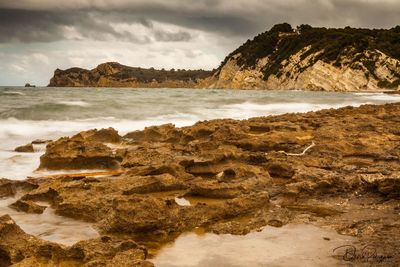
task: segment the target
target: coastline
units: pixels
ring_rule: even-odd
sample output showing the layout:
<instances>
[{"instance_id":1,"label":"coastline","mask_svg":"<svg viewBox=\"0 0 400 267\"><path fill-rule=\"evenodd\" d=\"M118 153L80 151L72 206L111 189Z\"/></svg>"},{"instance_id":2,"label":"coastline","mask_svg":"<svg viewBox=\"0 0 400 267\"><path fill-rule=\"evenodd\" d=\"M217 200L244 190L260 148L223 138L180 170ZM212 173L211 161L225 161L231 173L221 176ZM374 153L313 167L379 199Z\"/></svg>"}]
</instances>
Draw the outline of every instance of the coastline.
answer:
<instances>
[{"instance_id":1,"label":"coastline","mask_svg":"<svg viewBox=\"0 0 400 267\"><path fill-rule=\"evenodd\" d=\"M315 92L322 92L345 93L377 93L396 94L400 94L400 90L391 89L373 90L359 90L339 91L317 90L293 89L282 89L272 90L259 88L243 89L237 89L217 88L197 87L191 88L193 87L116 87L100 86L96 87L86 86L76 86L72 87L68 86L39 86L37 87L55 88L59 87L60 88L93 88L124 89L166 89L164 90L174 89L209 90L224 90L231 91L229 90L240 91L284 91L282 92L289 91Z\"/></svg>"},{"instance_id":2,"label":"coastline","mask_svg":"<svg viewBox=\"0 0 400 267\"><path fill-rule=\"evenodd\" d=\"M78 169L82 167L108 170L117 168L125 171L117 176L65 175L19 181L2 180L0 184L2 197L15 195L15 189L23 192L21 199L33 208L35 200L45 201L60 215L94 223L103 237L99 239L84 241L73 247L60 249L57 245L36 241L51 247L47 253L47 260L55 257L60 261L71 260L68 251L78 247L84 252L87 245L97 249L106 234L111 245L120 242L137 242L132 248L145 254L138 253L136 260L144 261L147 249L156 249L165 242L172 240L179 234L201 226L208 232L218 233L245 234L268 225L279 227L292 223L311 223L333 229L342 234L354 236L361 242L377 247L386 255L393 255L392 264L400 261L393 248L398 247L398 231L390 230L380 231L398 220L398 216L390 211L399 207L399 154L396 148L400 143L398 128L398 118L400 114L400 103L380 105L364 105L358 108L348 107L303 113L292 113L275 116L252 118L240 121L229 119L203 121L187 127L177 128L170 124L150 127L121 136L112 129L86 131L69 138L63 138L48 145L45 154L41 159L41 168L60 169ZM18 248L33 260L39 260L39 254L29 237L15 227L9 232L0 231L1 245L8 251ZM189 206L181 206L176 203L175 197L192 199L193 203ZM11 219L2 216L1 226ZM106 262L114 259L103 256L99 260ZM87 263L84 258L78 258L76 263ZM14 242L10 242L6 234L12 234ZM110 253L114 257L124 249ZM19 260L10 254L10 260L14 262ZM374 218L378 215L383 219L378 222ZM375 232L375 237L371 239L370 231ZM313 142L316 146L306 150ZM129 214L141 214L137 218ZM11 191L4 188L15 188Z\"/></svg>"},{"instance_id":3,"label":"coastline","mask_svg":"<svg viewBox=\"0 0 400 267\"><path fill-rule=\"evenodd\" d=\"M318 90L294 89L280 89L272 90L259 88L245 89L235 89L219 88L197 87L193 87L195 88L189 87L119 87L99 86L95 87L91 86L54 86L42 85L38 85L34 88L61 88L80 89L84 88L107 89L150 89L148 90L157 89L163 89L167 90L172 89L179 89L202 90L210 90L243 91L272 91L283 92L287 91L316 92L349 93L375 93L396 94L400 94L400 90L393 89L371 90L356 90L340 91ZM29 90L33 88L27 88L21 85L22 86L0 86L0 88L17 88Z\"/></svg>"},{"instance_id":4,"label":"coastline","mask_svg":"<svg viewBox=\"0 0 400 267\"><path fill-rule=\"evenodd\" d=\"M76 0L67 2L20 0L0 4L0 184L0 267L14 266L23 267L243 267L400 266L400 27L396 11L400 10L400 1L357 0L305 1L216 0L200 1L132 1Z\"/></svg>"}]
</instances>

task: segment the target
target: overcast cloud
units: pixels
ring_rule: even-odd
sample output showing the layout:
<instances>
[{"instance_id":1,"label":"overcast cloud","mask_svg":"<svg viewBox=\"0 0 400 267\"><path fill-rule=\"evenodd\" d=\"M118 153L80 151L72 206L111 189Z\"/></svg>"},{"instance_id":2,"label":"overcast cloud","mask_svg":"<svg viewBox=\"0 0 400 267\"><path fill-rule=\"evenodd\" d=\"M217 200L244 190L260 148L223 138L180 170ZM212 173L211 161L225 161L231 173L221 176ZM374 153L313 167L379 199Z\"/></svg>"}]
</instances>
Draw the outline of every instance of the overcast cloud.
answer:
<instances>
[{"instance_id":1,"label":"overcast cloud","mask_svg":"<svg viewBox=\"0 0 400 267\"><path fill-rule=\"evenodd\" d=\"M28 82L46 86L55 68L66 68L74 66L92 68L105 61L115 61L134 66L165 68L198 68L211 69L218 66L226 55L246 40L278 23L287 22L296 25L307 23L315 26L338 27L347 26L377 28L390 28L399 23L400 1L396 0L232 0L137 0L133 1L123 0L106 1L102 0L73 0L65 1L43 0L0 0L0 85L16 85Z\"/></svg>"}]
</instances>

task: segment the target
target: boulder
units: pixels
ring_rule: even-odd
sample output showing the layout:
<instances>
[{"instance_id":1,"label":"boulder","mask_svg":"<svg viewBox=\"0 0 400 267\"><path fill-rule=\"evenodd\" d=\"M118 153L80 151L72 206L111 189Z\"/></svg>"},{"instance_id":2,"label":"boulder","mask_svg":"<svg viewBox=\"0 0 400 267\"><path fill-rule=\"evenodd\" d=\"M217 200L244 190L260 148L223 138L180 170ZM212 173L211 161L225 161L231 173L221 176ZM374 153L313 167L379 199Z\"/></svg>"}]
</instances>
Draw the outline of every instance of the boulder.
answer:
<instances>
[{"instance_id":1,"label":"boulder","mask_svg":"<svg viewBox=\"0 0 400 267\"><path fill-rule=\"evenodd\" d=\"M18 211L26 212L27 213L31 213L42 214L46 208L46 206L39 205L32 201L29 201L19 200L14 203L8 206Z\"/></svg>"},{"instance_id":2,"label":"boulder","mask_svg":"<svg viewBox=\"0 0 400 267\"><path fill-rule=\"evenodd\" d=\"M110 127L111 128L97 130L97 129L81 132L71 138L73 140L82 140L91 142L110 143L117 143L121 142L122 138L121 137L116 130Z\"/></svg>"},{"instance_id":3,"label":"boulder","mask_svg":"<svg viewBox=\"0 0 400 267\"><path fill-rule=\"evenodd\" d=\"M62 138L54 142L52 142L47 145L46 152L40 159L40 164L39 169L50 169L54 170L59 169L115 169L119 168L119 162L121 159L113 153L112 149L101 143L92 141L78 140L77 135L72 138Z\"/></svg>"},{"instance_id":4,"label":"boulder","mask_svg":"<svg viewBox=\"0 0 400 267\"><path fill-rule=\"evenodd\" d=\"M30 153L34 152L34 148L32 144L25 144L27 145L20 146L14 149L16 150L13 151L18 152L26 153Z\"/></svg>"}]
</instances>

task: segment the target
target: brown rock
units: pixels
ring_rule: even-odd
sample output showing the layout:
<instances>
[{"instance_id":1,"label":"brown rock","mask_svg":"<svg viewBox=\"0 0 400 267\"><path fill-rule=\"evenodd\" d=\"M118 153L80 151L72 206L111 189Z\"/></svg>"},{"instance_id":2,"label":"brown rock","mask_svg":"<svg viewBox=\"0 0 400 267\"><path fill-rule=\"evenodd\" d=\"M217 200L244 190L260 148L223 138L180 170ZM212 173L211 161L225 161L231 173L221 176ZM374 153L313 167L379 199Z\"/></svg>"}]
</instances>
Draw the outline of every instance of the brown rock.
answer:
<instances>
[{"instance_id":1,"label":"brown rock","mask_svg":"<svg viewBox=\"0 0 400 267\"><path fill-rule=\"evenodd\" d=\"M119 164L120 158L113 153L112 149L102 143L90 141L78 140L77 136L70 138L62 138L54 142L52 142L47 145L46 152L41 158L41 163L38 169L112 169L119 168Z\"/></svg>"},{"instance_id":2,"label":"brown rock","mask_svg":"<svg viewBox=\"0 0 400 267\"><path fill-rule=\"evenodd\" d=\"M79 242L71 247L62 247L58 245L35 237L27 234L17 226L10 216L5 215L0 218L0 262L1 266L7 266L15 264L25 267L32 266L41 266L45 261L47 266L96 266L101 265L112 266L113 261L123 264L120 266L152 266L149 262L145 261L147 254L147 250L132 241L126 240L120 240L113 238L101 238L84 241ZM128 265L130 260L133 265Z\"/></svg>"},{"instance_id":3,"label":"brown rock","mask_svg":"<svg viewBox=\"0 0 400 267\"><path fill-rule=\"evenodd\" d=\"M288 178L292 178L295 173L295 171L293 167L289 164L284 162L276 161L274 162L268 163L266 167L270 175L274 177Z\"/></svg>"},{"instance_id":4,"label":"brown rock","mask_svg":"<svg viewBox=\"0 0 400 267\"><path fill-rule=\"evenodd\" d=\"M30 153L34 152L34 149L32 144L28 144L26 145L20 146L16 148L15 147L15 152Z\"/></svg>"},{"instance_id":5,"label":"brown rock","mask_svg":"<svg viewBox=\"0 0 400 267\"><path fill-rule=\"evenodd\" d=\"M179 190L183 190L189 187L183 183L183 182L171 175L166 173L167 174L163 174L155 176L149 176L133 178L134 182L131 188L123 191L123 195L140 194L144 194L154 192L161 192Z\"/></svg>"},{"instance_id":6,"label":"brown rock","mask_svg":"<svg viewBox=\"0 0 400 267\"><path fill-rule=\"evenodd\" d=\"M32 140L32 144L44 144L49 143L53 140L45 140L41 139L37 139L33 141Z\"/></svg>"},{"instance_id":7,"label":"brown rock","mask_svg":"<svg viewBox=\"0 0 400 267\"><path fill-rule=\"evenodd\" d=\"M128 133L123 137L126 138L131 139L136 142L176 142L180 139L182 134L179 130L175 128L175 125L171 124L163 124L165 125L147 127L142 131L136 131Z\"/></svg>"},{"instance_id":8,"label":"brown rock","mask_svg":"<svg viewBox=\"0 0 400 267\"><path fill-rule=\"evenodd\" d=\"M0 198L12 196L16 193L15 185L12 181L5 179L0 179Z\"/></svg>"},{"instance_id":9,"label":"brown rock","mask_svg":"<svg viewBox=\"0 0 400 267\"><path fill-rule=\"evenodd\" d=\"M387 253L394 254L399 246L398 215L400 210L398 177L400 172L399 131L400 104L390 104L381 106L367 105L361 107L257 118L243 121L227 120L203 121L189 127L177 128L172 125L153 127L128 134L115 146L106 146L111 138L95 138L97 131L85 131L71 138L63 138L49 144L41 164L61 168L99 168L98 159L104 159L108 165L115 159L125 168L118 176L112 176L112 172L105 172L99 177L92 173L91 179L83 178L90 175L60 175L49 178L35 179L38 188L28 188L21 200L26 201L49 201L58 214L95 223L107 237L87 242L68 250L68 257L79 263L94 266L117 263L122 265L135 259L143 260L141 252L129 240L143 241L148 247L155 248L173 239L181 233L199 227L220 233L243 234L266 225L280 226L292 222L311 222L356 235L363 243L378 245ZM41 256L63 259L65 251L44 243L38 247ZM0 181L0 188L5 196L14 194L19 188L12 181L4 182ZM6 261L14 262L14 255L1 247ZM174 199L184 197L191 205L180 206ZM300 153L313 142L316 146L304 153ZM5 239L4 244L16 245L15 240ZM31 254L30 259L35 259L36 252Z\"/></svg>"},{"instance_id":10,"label":"brown rock","mask_svg":"<svg viewBox=\"0 0 400 267\"><path fill-rule=\"evenodd\" d=\"M39 205L32 201L29 201L19 200L14 203L8 206L11 208L15 209L15 210L24 212L29 213L33 213L42 214L46 208L46 206Z\"/></svg>"},{"instance_id":11,"label":"brown rock","mask_svg":"<svg viewBox=\"0 0 400 267\"><path fill-rule=\"evenodd\" d=\"M64 87L62 86L73 87L118 87L141 88L194 88L199 84L202 79L211 75L212 71L197 70L193 71L185 70L180 71L172 70L160 70L140 68L131 67L122 65L116 62L108 62L98 65L95 69L89 70L78 68L72 68L65 70L56 69L53 76L50 81L49 86Z\"/></svg>"},{"instance_id":12,"label":"brown rock","mask_svg":"<svg viewBox=\"0 0 400 267\"><path fill-rule=\"evenodd\" d=\"M55 244L41 240L32 236L28 235L16 225L9 215L0 216L0 256L1 254L0 261L6 266L17 263L21 266L31 266L36 265L41 254L44 255L39 248L44 246L46 244L52 247L50 249L48 246L46 255L51 257L56 255L61 251L61 247ZM37 254L37 252L41 253Z\"/></svg>"},{"instance_id":13,"label":"brown rock","mask_svg":"<svg viewBox=\"0 0 400 267\"><path fill-rule=\"evenodd\" d=\"M0 198L14 196L17 192L18 191L29 191L34 189L38 187L39 186L35 184L27 181L20 181L4 179L0 179Z\"/></svg>"},{"instance_id":14,"label":"brown rock","mask_svg":"<svg viewBox=\"0 0 400 267\"><path fill-rule=\"evenodd\" d=\"M121 137L116 130L110 127L111 128L97 130L97 129L87 131L79 133L71 138L73 140L83 140L91 142L110 143L118 143L122 141Z\"/></svg>"}]
</instances>

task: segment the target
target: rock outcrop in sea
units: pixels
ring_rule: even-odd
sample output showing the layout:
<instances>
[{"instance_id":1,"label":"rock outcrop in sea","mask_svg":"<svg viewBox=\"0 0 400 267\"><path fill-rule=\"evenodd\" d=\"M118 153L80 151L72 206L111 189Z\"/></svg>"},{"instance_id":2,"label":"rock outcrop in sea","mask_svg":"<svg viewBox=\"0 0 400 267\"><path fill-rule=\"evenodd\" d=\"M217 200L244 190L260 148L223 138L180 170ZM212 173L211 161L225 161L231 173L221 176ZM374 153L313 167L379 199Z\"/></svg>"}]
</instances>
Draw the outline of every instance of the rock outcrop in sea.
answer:
<instances>
[{"instance_id":1,"label":"rock outcrop in sea","mask_svg":"<svg viewBox=\"0 0 400 267\"><path fill-rule=\"evenodd\" d=\"M179 234L201 228L205 231L217 233L245 234L267 225L278 227L291 223L309 223L334 229L341 234L355 236L362 246L375 247L390 267L400 264L398 249L400 242L399 220L400 200L400 104L387 104L324 110L314 112L255 118L239 121L230 119L203 121L188 127L178 128L171 124L150 127L121 136L113 129L92 130L51 142L41 160L40 168L63 170L93 169L95 173L62 174L22 181L0 180L0 197L10 197L18 193L19 198L13 207L26 212L42 212L35 204L46 202L60 215L94 223L102 237L80 242L70 247L61 246L24 233L9 216L0 217L0 265L34 266L41 263L57 265L70 264L92 266L152 266L147 260L148 253L155 254L160 246L176 238ZM191 205L180 205L178 199L188 200ZM360 257L353 264L364 263Z\"/></svg>"}]
</instances>

